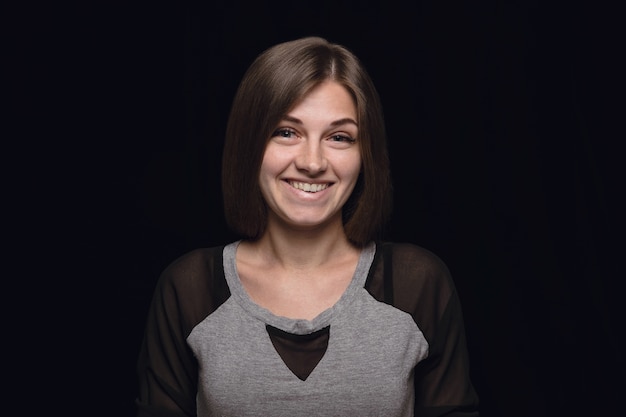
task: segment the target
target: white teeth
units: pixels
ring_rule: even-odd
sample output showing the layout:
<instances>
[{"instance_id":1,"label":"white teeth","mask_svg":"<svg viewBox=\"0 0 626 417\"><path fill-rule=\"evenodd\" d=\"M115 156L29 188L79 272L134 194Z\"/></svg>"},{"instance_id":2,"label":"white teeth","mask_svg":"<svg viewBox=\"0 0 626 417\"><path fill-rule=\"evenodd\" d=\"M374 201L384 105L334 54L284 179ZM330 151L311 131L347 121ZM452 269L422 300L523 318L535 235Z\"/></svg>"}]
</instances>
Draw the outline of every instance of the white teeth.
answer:
<instances>
[{"instance_id":1,"label":"white teeth","mask_svg":"<svg viewBox=\"0 0 626 417\"><path fill-rule=\"evenodd\" d=\"M323 184L317 184L298 182L293 181L289 181L290 185L297 189L304 190L302 191L314 193L321 191L329 187L327 183Z\"/></svg>"}]
</instances>

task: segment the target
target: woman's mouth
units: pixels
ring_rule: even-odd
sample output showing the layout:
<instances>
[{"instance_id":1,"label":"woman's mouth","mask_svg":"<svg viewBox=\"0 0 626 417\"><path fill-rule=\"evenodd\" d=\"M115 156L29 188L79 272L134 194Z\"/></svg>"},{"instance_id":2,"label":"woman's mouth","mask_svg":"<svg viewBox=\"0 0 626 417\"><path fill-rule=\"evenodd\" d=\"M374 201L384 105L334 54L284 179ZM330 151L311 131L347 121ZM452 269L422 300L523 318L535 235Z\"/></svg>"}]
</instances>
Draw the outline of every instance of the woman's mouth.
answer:
<instances>
[{"instance_id":1,"label":"woman's mouth","mask_svg":"<svg viewBox=\"0 0 626 417\"><path fill-rule=\"evenodd\" d=\"M329 187L330 183L310 183L294 181L288 181L289 184L296 189L311 193L315 193L324 190Z\"/></svg>"}]
</instances>

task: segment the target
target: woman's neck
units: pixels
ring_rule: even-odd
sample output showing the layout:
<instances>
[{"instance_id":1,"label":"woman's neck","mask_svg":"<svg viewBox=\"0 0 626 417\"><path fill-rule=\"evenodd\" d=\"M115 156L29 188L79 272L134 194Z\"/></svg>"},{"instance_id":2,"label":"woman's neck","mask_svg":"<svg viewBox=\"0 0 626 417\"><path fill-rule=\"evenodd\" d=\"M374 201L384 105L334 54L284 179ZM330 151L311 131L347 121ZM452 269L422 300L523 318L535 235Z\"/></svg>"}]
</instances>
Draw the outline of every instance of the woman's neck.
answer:
<instances>
[{"instance_id":1,"label":"woman's neck","mask_svg":"<svg viewBox=\"0 0 626 417\"><path fill-rule=\"evenodd\" d=\"M249 248L254 252L255 256L261 257L266 262L279 265L286 269L304 270L312 269L335 262L343 257L353 255L358 249L348 240L342 225L305 230L295 230L270 223L266 231L260 239L254 242L249 242Z\"/></svg>"}]
</instances>

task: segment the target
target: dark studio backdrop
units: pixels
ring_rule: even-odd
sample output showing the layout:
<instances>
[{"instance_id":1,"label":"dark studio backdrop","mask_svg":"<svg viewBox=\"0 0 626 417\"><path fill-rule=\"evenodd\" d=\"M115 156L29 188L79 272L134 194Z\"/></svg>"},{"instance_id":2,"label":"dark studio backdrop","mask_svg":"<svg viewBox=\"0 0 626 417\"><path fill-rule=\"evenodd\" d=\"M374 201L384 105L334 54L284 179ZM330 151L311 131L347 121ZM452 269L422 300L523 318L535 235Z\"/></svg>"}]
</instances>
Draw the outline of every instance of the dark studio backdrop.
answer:
<instances>
[{"instance_id":1,"label":"dark studio backdrop","mask_svg":"<svg viewBox=\"0 0 626 417\"><path fill-rule=\"evenodd\" d=\"M395 190L394 216L387 233L389 240L414 242L436 252L451 268L464 308L473 380L481 398L483 416L511 416L612 415L624 390L624 339L621 329L623 267L621 157L614 128L620 114L610 101L616 97L617 32L611 12L584 3L426 1L399 3L388 2L252 2L222 1L193 4L148 2L71 7L71 29L58 25L64 56L51 53L49 63L61 73L74 100L70 119L73 154L68 175L75 186L65 213L72 226L72 249L79 254L77 290L82 294L73 320L87 320L89 331L76 322L73 335L80 343L75 354L89 375L77 379L75 395L104 415L131 416L136 392L135 365L151 292L162 269L183 252L234 240L223 222L219 178L224 131L231 100L242 74L257 54L275 43L306 35L319 35L348 46L364 61L379 91L385 110Z\"/></svg>"}]
</instances>

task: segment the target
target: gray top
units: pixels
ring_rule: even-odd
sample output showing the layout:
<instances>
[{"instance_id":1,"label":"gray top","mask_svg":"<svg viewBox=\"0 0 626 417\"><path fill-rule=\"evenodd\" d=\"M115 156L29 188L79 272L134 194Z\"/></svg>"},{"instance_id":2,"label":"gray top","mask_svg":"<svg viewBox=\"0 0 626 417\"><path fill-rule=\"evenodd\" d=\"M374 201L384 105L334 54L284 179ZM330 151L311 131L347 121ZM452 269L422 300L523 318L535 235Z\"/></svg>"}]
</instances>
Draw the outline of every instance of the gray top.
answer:
<instances>
[{"instance_id":1,"label":"gray top","mask_svg":"<svg viewBox=\"0 0 626 417\"><path fill-rule=\"evenodd\" d=\"M312 320L294 320L277 316L252 302L237 276L235 257L238 241L228 245L197 249L182 255L167 266L157 282L147 318L144 337L137 364L138 378L137 417L251 416L379 416L478 417L478 398L470 380L468 355L460 300L447 267L435 254L414 244L376 241L363 249L351 283L337 303Z\"/></svg>"},{"instance_id":2,"label":"gray top","mask_svg":"<svg viewBox=\"0 0 626 417\"><path fill-rule=\"evenodd\" d=\"M232 296L193 329L187 340L199 363L197 410L199 416L413 416L413 370L419 361L427 356L428 344L410 314L374 299L364 287L375 252L375 244L371 244L362 251L352 281L338 302L312 320L298 320L277 316L252 301L243 287L237 273L235 257L238 241L225 247L223 258L225 276ZM306 335L329 327L329 338L325 353L306 380L301 380L286 365L268 336L267 325L295 335Z\"/></svg>"}]
</instances>

